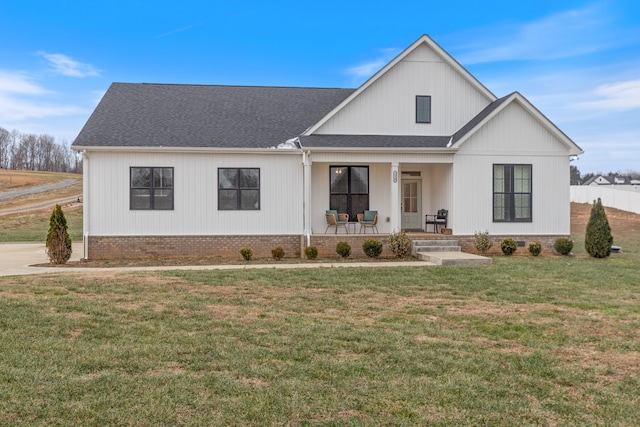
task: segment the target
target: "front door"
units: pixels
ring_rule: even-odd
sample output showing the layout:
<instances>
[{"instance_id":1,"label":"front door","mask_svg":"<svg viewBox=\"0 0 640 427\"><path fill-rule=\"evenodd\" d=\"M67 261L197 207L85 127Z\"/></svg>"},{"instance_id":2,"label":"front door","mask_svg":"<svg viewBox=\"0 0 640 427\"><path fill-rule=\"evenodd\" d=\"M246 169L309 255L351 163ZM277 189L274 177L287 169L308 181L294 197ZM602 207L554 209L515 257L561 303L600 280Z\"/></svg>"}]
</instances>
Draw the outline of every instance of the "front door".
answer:
<instances>
[{"instance_id":1,"label":"front door","mask_svg":"<svg viewBox=\"0 0 640 427\"><path fill-rule=\"evenodd\" d=\"M402 179L402 186L401 228L404 230L422 230L423 225L422 223L421 180L417 179Z\"/></svg>"}]
</instances>

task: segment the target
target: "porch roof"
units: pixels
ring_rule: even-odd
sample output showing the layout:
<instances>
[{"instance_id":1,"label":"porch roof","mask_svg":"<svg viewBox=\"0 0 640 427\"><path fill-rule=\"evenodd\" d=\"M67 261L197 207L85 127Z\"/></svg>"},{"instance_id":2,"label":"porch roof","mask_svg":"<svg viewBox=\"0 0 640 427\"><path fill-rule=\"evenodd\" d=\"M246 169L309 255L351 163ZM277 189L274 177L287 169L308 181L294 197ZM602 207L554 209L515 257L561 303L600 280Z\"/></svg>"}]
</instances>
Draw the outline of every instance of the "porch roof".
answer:
<instances>
[{"instance_id":1,"label":"porch roof","mask_svg":"<svg viewBox=\"0 0 640 427\"><path fill-rule=\"evenodd\" d=\"M299 137L301 147L303 148L447 148L447 145L451 139L451 136L438 136L384 135L321 135L316 134L312 135Z\"/></svg>"}]
</instances>

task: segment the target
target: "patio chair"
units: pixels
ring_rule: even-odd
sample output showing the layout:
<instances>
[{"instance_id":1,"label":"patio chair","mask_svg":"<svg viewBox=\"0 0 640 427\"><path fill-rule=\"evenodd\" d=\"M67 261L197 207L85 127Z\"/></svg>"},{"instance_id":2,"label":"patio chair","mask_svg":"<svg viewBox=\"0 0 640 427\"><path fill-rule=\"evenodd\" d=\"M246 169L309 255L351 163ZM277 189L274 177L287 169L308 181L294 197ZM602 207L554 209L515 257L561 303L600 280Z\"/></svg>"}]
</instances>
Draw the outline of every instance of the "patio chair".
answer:
<instances>
[{"instance_id":1,"label":"patio chair","mask_svg":"<svg viewBox=\"0 0 640 427\"><path fill-rule=\"evenodd\" d=\"M360 233L364 232L366 235L366 229L371 228L373 233L374 228L376 233L378 233L377 224L378 219L378 215L377 211L365 210L364 213L357 214L358 223L360 224Z\"/></svg>"},{"instance_id":2,"label":"patio chair","mask_svg":"<svg viewBox=\"0 0 640 427\"><path fill-rule=\"evenodd\" d=\"M325 232L325 235L330 227L335 227L335 234L337 234L338 227L344 227L347 234L348 234L348 230L347 226L349 218L349 214L338 214L337 210L326 210L325 217L327 225Z\"/></svg>"},{"instance_id":3,"label":"patio chair","mask_svg":"<svg viewBox=\"0 0 640 427\"><path fill-rule=\"evenodd\" d=\"M441 230L443 228L447 228L447 222L448 210L444 209L439 209L436 215L431 215L427 214L425 217L425 231L427 231L428 224L432 224L433 226L434 233L437 233L438 227L439 225Z\"/></svg>"}]
</instances>

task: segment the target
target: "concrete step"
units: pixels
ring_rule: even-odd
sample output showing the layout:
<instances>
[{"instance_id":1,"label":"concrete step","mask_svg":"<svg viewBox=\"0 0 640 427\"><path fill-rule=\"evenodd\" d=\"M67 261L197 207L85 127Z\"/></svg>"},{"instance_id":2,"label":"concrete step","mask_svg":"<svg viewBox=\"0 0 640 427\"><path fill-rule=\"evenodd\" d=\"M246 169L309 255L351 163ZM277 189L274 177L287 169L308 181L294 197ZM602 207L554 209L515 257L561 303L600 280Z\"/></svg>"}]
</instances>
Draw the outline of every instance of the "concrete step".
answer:
<instances>
[{"instance_id":1,"label":"concrete step","mask_svg":"<svg viewBox=\"0 0 640 427\"><path fill-rule=\"evenodd\" d=\"M491 264L492 262L491 258L462 252L418 252L416 255L417 258L425 261L431 262L437 265L448 266L458 266L481 265Z\"/></svg>"},{"instance_id":2,"label":"concrete step","mask_svg":"<svg viewBox=\"0 0 640 427\"><path fill-rule=\"evenodd\" d=\"M427 252L459 252L461 249L456 240L414 240L412 247L412 255L417 257L416 253Z\"/></svg>"}]
</instances>

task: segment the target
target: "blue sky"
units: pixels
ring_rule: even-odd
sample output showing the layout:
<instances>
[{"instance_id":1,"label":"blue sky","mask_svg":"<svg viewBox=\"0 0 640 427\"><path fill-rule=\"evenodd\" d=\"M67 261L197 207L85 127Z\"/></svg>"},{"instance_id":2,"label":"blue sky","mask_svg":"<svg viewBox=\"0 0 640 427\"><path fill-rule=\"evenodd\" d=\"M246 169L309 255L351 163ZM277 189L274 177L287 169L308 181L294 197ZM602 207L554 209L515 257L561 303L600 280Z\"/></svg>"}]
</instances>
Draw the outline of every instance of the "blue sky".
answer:
<instances>
[{"instance_id":1,"label":"blue sky","mask_svg":"<svg viewBox=\"0 0 640 427\"><path fill-rule=\"evenodd\" d=\"M518 90L587 152L574 163L583 172L640 170L640 3L636 0L580 1L576 0L523 2L505 1L484 2L470 1L449 2L352 0L315 2L293 1L163 1L111 0L107 2L77 1L0 1L0 127L25 133L51 134L60 142L72 143L111 82L130 82L333 87L356 87L424 33L429 35L499 97Z\"/></svg>"}]
</instances>

